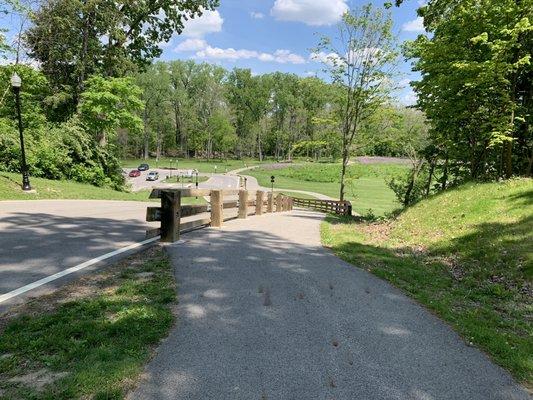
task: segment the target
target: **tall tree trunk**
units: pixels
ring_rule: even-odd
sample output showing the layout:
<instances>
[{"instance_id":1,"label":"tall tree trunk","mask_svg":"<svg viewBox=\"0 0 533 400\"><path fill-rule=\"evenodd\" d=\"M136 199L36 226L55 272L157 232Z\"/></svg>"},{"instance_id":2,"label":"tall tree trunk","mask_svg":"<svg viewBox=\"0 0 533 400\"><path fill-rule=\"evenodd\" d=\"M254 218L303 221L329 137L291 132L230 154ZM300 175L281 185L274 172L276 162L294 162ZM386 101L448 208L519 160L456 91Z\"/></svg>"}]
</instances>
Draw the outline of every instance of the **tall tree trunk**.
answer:
<instances>
[{"instance_id":1,"label":"tall tree trunk","mask_svg":"<svg viewBox=\"0 0 533 400\"><path fill-rule=\"evenodd\" d=\"M426 197L429 196L431 188L431 185L435 167L436 161L435 157L434 159L431 159L430 166L428 181L426 187Z\"/></svg>"},{"instance_id":2,"label":"tall tree trunk","mask_svg":"<svg viewBox=\"0 0 533 400\"><path fill-rule=\"evenodd\" d=\"M424 162L423 158L422 160L416 160L413 164L413 169L411 174L411 178L404 198L404 206L406 207L412 203L412 192L413 192L416 181L424 163Z\"/></svg>"},{"instance_id":3,"label":"tall tree trunk","mask_svg":"<svg viewBox=\"0 0 533 400\"><path fill-rule=\"evenodd\" d=\"M143 136L144 142L144 146L143 157L145 160L148 159L149 155L149 139L148 128L147 123L148 125L147 118L147 112L146 108L145 108L143 116L144 130L144 138Z\"/></svg>"},{"instance_id":4,"label":"tall tree trunk","mask_svg":"<svg viewBox=\"0 0 533 400\"><path fill-rule=\"evenodd\" d=\"M441 189L444 190L447 188L448 174L449 159L448 155L446 155L444 167L443 172L442 180Z\"/></svg>"},{"instance_id":5,"label":"tall tree trunk","mask_svg":"<svg viewBox=\"0 0 533 400\"><path fill-rule=\"evenodd\" d=\"M512 149L513 143L510 139L504 143L504 152L503 156L504 168L504 174L507 179L511 178L512 174ZM515 112L514 107L511 113L511 119L510 124L514 132ZM514 83L513 84L513 89L512 96L513 108L515 105L515 96L514 94L516 86L516 78L517 77L513 78Z\"/></svg>"},{"instance_id":6,"label":"tall tree trunk","mask_svg":"<svg viewBox=\"0 0 533 400\"><path fill-rule=\"evenodd\" d=\"M87 72L87 63L88 45L90 32L92 24L93 12L88 10L87 9L87 1L85 0L84 3L83 17L82 44L79 66L77 87L75 89L75 100L77 104L80 95L83 91Z\"/></svg>"},{"instance_id":7,"label":"tall tree trunk","mask_svg":"<svg viewBox=\"0 0 533 400\"><path fill-rule=\"evenodd\" d=\"M257 141L258 149L258 153L259 161L262 162L263 160L262 146L261 139L261 128L259 128L258 132Z\"/></svg>"},{"instance_id":8,"label":"tall tree trunk","mask_svg":"<svg viewBox=\"0 0 533 400\"><path fill-rule=\"evenodd\" d=\"M344 201L345 197L345 180L346 170L348 162L349 156L349 151L347 141L346 133L345 132L343 139L342 165L341 173L340 186L340 190L339 199L340 201Z\"/></svg>"}]
</instances>

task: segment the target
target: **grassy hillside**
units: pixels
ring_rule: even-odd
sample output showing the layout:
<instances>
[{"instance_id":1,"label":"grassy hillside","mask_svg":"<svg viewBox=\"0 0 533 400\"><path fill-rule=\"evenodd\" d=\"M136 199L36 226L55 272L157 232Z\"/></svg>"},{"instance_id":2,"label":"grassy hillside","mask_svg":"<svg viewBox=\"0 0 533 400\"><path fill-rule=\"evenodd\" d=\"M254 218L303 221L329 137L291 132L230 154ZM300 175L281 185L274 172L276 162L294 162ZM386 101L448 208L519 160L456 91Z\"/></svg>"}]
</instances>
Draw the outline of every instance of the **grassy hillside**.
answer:
<instances>
[{"instance_id":1,"label":"grassy hillside","mask_svg":"<svg viewBox=\"0 0 533 400\"><path fill-rule=\"evenodd\" d=\"M21 188L21 178L20 174L0 172L0 201L5 200L32 200L55 199L73 199L96 200L113 200L136 201L158 201L153 199L149 199L149 191L131 192L116 191L112 189L96 187L96 186L69 181L51 180L32 177L30 179L32 188L36 190L36 193L24 193ZM204 203L203 199L187 198L182 202L186 204Z\"/></svg>"},{"instance_id":2,"label":"grassy hillside","mask_svg":"<svg viewBox=\"0 0 533 400\"><path fill-rule=\"evenodd\" d=\"M109 188L102 188L91 185L68 181L53 180L31 177L30 179L32 187L38 193L30 194L24 193L21 189L20 183L21 179L20 174L12 173L0 172L0 200L19 200L42 199L95 199L118 200L131 200L144 201L148 200L148 191L134 193L117 191Z\"/></svg>"},{"instance_id":3,"label":"grassy hillside","mask_svg":"<svg viewBox=\"0 0 533 400\"><path fill-rule=\"evenodd\" d=\"M348 167L348 172L346 194L347 199L351 201L355 211L360 214L366 214L371 210L376 215L381 216L399 207L394 194L387 186L386 179L391 176L406 170L407 166L394 164L376 164L372 165L354 164ZM295 189L315 192L324 194L333 198L339 198L340 183L339 185L341 164L304 164L306 165L271 169L267 167L258 168L245 173L256 177L262 186L270 187L270 178L273 174L276 178L275 187L283 189Z\"/></svg>"},{"instance_id":4,"label":"grassy hillside","mask_svg":"<svg viewBox=\"0 0 533 400\"><path fill-rule=\"evenodd\" d=\"M531 318L533 307L533 179L518 179L502 183L470 184L434 196L406 210L394 221L376 224L361 223L331 217L322 227L323 243L334 250L340 257L391 282L434 311L460 332L466 341L483 349L498 363L512 372L516 378L531 387L533 383L533 326Z\"/></svg>"}]
</instances>

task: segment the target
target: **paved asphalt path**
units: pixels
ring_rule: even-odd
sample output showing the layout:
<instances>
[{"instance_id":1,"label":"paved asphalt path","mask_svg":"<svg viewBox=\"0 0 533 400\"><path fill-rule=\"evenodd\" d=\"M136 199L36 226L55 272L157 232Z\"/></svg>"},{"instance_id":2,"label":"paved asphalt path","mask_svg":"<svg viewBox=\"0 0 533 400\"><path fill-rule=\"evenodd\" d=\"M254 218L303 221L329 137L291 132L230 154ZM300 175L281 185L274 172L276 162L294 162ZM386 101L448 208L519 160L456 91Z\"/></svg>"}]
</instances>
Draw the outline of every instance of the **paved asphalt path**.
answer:
<instances>
[{"instance_id":1,"label":"paved asphalt path","mask_svg":"<svg viewBox=\"0 0 533 400\"><path fill-rule=\"evenodd\" d=\"M0 295L88 260L145 239L145 231L149 224L145 222L146 208L149 204L145 202L134 202L87 200L30 200L26 201L0 201ZM0 310L7 304L0 304Z\"/></svg>"},{"instance_id":2,"label":"paved asphalt path","mask_svg":"<svg viewBox=\"0 0 533 400\"><path fill-rule=\"evenodd\" d=\"M184 235L184 243L168 246L179 285L178 322L149 365L137 391L129 399L142 400L184 399L251 400L305 400L316 399L355 400L389 400L393 399L426 400L448 399L461 400L504 400L529 399L528 395L500 368L491 363L483 353L465 344L448 326L385 282L340 260L321 246L319 234L321 215L313 212L295 211L291 213L265 215L226 223L222 230L208 229Z\"/></svg>"}]
</instances>

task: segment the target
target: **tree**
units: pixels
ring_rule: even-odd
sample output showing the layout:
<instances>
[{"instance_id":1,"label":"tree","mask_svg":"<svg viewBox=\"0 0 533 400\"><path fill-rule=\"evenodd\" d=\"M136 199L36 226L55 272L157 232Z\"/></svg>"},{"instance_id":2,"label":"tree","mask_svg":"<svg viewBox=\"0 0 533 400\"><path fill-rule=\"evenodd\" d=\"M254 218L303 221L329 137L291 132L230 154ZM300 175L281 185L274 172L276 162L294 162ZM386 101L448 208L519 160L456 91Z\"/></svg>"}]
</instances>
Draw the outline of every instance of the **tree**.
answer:
<instances>
[{"instance_id":1,"label":"tree","mask_svg":"<svg viewBox=\"0 0 533 400\"><path fill-rule=\"evenodd\" d=\"M27 10L18 0L0 0L0 14L11 14L15 12L21 14L25 14ZM7 54L8 53L14 50L10 44L6 40L4 33L8 30L0 27L0 59L5 59Z\"/></svg>"},{"instance_id":2,"label":"tree","mask_svg":"<svg viewBox=\"0 0 533 400\"><path fill-rule=\"evenodd\" d=\"M138 85L142 90L142 99L144 104L144 108L142 112L143 126L143 156L146 160L149 156L149 147L151 139L151 133L155 131L156 153L156 157L158 160L162 152L163 136L166 129L171 123L170 117L171 97L172 96L170 75L166 63L159 62L149 67L146 72L138 75L136 80Z\"/></svg>"},{"instance_id":3,"label":"tree","mask_svg":"<svg viewBox=\"0 0 533 400\"><path fill-rule=\"evenodd\" d=\"M385 102L389 95L390 89L388 84L397 55L395 48L395 43L391 33L392 21L389 13L368 4L359 9L345 13L338 27L339 36L334 40L327 37L322 38L315 52L315 57L322 60L334 83L338 88L341 96L338 100L340 107L339 111L341 123L342 141L342 166L340 188L340 201L344 200L345 194L345 177L351 149L354 138L359 131L362 123L374 113L377 108Z\"/></svg>"},{"instance_id":4,"label":"tree","mask_svg":"<svg viewBox=\"0 0 533 400\"><path fill-rule=\"evenodd\" d=\"M251 137L255 127L266 112L269 98L268 89L261 77L253 77L250 69L240 69L236 68L228 75L227 86L227 96L229 103L233 109L235 117L235 129L241 145L237 152L242 154L244 147L253 146L253 142L254 138ZM257 137L256 146L259 159L262 159L263 154L262 149L262 142L260 134Z\"/></svg>"},{"instance_id":5,"label":"tree","mask_svg":"<svg viewBox=\"0 0 533 400\"><path fill-rule=\"evenodd\" d=\"M54 86L54 91L67 93L61 106L67 108L66 115L74 111L78 98L84 87L84 83L87 77L96 74L101 74L108 77L120 77L130 72L145 68L151 60L161 54L160 43L168 41L175 32L181 33L184 27L184 21L202 15L203 11L213 9L218 5L218 0L186 0L182 1L160 0L127 1L117 2L106 0L46 0L33 14L33 25L24 36L32 57L40 62L42 70Z\"/></svg>"},{"instance_id":6,"label":"tree","mask_svg":"<svg viewBox=\"0 0 533 400\"><path fill-rule=\"evenodd\" d=\"M533 70L531 60L531 49L533 45L533 27L531 23L533 5L531 1L504 0L500 1L478 0L466 0L459 2L432 0L419 10L419 15L424 17L424 25L431 36L421 35L412 43L406 46L405 54L414 60L414 70L421 72L422 80L413 84L414 89L418 96L418 107L425 112L432 126L430 133L434 145L446 166L445 177L449 166L451 174L462 179L509 177L513 174L531 175L531 168L533 157L533 132L531 126L531 111L533 107Z\"/></svg>"},{"instance_id":7,"label":"tree","mask_svg":"<svg viewBox=\"0 0 533 400\"><path fill-rule=\"evenodd\" d=\"M86 129L93 134L94 139L103 147L106 147L110 135L114 135L118 129L127 129L128 131L138 133L142 131L142 121L138 116L144 106L141 100L141 89L135 83L133 78L110 78L106 79L99 76L92 76L87 81L86 90L82 93L78 111L80 120Z\"/></svg>"}]
</instances>

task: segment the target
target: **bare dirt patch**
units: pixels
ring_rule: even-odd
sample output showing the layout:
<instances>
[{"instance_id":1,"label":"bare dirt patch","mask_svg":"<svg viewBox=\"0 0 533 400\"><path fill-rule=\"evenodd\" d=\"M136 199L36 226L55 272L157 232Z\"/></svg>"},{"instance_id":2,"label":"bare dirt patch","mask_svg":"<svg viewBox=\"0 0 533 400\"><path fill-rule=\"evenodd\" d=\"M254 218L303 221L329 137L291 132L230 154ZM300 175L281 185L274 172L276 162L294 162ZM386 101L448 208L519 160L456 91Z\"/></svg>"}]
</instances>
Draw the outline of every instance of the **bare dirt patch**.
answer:
<instances>
[{"instance_id":1,"label":"bare dirt patch","mask_svg":"<svg viewBox=\"0 0 533 400\"><path fill-rule=\"evenodd\" d=\"M57 372L53 373L44 368L39 370L35 371L22 375L17 376L9 379L9 382L23 385L39 392L43 390L46 386L68 375L68 372Z\"/></svg>"}]
</instances>

